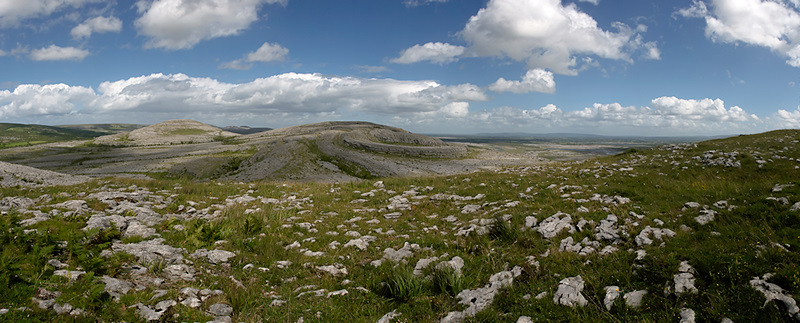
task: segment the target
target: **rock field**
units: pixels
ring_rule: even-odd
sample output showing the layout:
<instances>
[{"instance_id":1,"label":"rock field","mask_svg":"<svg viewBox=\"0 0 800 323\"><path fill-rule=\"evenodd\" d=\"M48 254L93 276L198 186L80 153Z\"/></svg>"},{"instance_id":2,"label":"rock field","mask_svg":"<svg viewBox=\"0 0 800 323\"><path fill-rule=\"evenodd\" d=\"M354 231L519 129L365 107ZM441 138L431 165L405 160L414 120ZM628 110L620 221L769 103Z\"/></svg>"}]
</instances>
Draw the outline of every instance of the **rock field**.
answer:
<instances>
[{"instance_id":1,"label":"rock field","mask_svg":"<svg viewBox=\"0 0 800 323\"><path fill-rule=\"evenodd\" d=\"M32 292L15 299L0 297L0 320L32 316L50 320L106 320L244 322L256 321L323 322L346 320L388 322L417 321L463 322L484 321L525 322L544 321L707 321L800 320L798 304L800 251L800 203L796 175L800 174L800 133L776 133L766 136L707 143L662 146L648 151L632 151L615 157L570 163L492 168L482 172L439 177L374 179L355 182L325 183L216 181L201 183L70 176L1 162L3 195L0 200L6 241L41 241L52 248L33 271L40 276L0 281L2 289L17 284ZM455 147L422 136L396 136L400 129L374 129L352 137L435 147ZM24 276L27 270L3 264L1 268ZM781 215L779 224L760 218L766 214ZM303 129L282 129L282 139L291 131L305 137ZM744 170L762 175L747 182ZM280 135L270 132L247 136L260 138ZM333 154L336 148L317 144L319 149ZM46 235L72 238L47 242ZM332 124L328 131L353 125Z\"/></svg>"}]
</instances>

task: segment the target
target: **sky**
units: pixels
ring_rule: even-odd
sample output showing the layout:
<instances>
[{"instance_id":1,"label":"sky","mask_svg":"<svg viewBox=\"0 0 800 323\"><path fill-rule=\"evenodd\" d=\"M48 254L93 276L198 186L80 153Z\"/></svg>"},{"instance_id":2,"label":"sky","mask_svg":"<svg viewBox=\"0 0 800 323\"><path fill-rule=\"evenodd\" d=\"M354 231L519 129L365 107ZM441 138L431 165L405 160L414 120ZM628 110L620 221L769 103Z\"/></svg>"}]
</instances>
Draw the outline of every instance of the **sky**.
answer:
<instances>
[{"instance_id":1,"label":"sky","mask_svg":"<svg viewBox=\"0 0 800 323\"><path fill-rule=\"evenodd\" d=\"M0 0L0 122L48 124L129 123L152 124L171 119L192 119L219 126L240 125L277 128L324 121L347 120L369 121L430 134L521 133L580 133L606 135L666 136L731 135L800 127L800 0L231 0Z\"/></svg>"}]
</instances>

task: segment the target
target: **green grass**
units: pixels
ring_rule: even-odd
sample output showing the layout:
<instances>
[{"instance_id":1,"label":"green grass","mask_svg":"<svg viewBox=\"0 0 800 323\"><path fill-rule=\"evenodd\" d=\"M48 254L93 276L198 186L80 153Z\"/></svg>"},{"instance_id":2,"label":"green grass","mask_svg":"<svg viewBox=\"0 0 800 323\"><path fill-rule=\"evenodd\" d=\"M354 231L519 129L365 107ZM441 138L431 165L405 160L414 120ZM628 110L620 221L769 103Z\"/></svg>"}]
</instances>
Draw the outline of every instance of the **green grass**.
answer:
<instances>
[{"instance_id":1,"label":"green grass","mask_svg":"<svg viewBox=\"0 0 800 323\"><path fill-rule=\"evenodd\" d=\"M36 145L46 143L54 142L91 139L106 134L100 132L51 126L18 124L8 123L0 123L0 149L7 148Z\"/></svg>"},{"instance_id":2,"label":"green grass","mask_svg":"<svg viewBox=\"0 0 800 323\"><path fill-rule=\"evenodd\" d=\"M98 256L121 236L116 230L82 232L87 216L55 217L27 228L18 223L29 216L12 210L0 218L0 291L0 308L13 309L0 320L23 321L72 321L69 317L37 309L31 301L39 287L63 292L58 299L91 312L76 321L139 321L133 303L152 305L163 299L178 299L177 290L184 287L219 289L225 293L206 302L204 307L219 301L234 306L233 321L297 321L300 317L309 322L373 322L394 309L403 314L394 321L425 322L438 321L450 311L464 310L457 297L459 292L485 286L493 274L519 266L524 269L511 286L502 289L492 304L466 322L514 322L523 314L537 321L584 322L677 322L681 307L693 308L699 321L720 321L726 317L736 322L792 322L782 305L767 303L761 294L749 286L750 279L774 272L770 280L798 300L800 287L800 211L791 211L792 204L800 201L800 131L779 131L703 142L683 150L635 149L618 155L577 162L549 164L525 170L508 169L442 177L384 178L385 190L377 190L373 180L342 183L256 182L252 183L200 182L190 177L162 176L154 180L108 179L78 186L36 189L4 187L3 196L24 196L35 199L47 193L54 199L46 205L82 198L78 193L112 189L125 190L133 184L172 201L158 212L168 217L155 228L168 245L188 250L184 257L198 249L219 248L237 253L228 265L212 265L203 260L193 260L197 270L195 282L171 282L128 293L118 303L102 293L100 278L104 275L131 280L130 265L144 265L149 275L157 278L165 264L138 264L133 256L120 253L106 259ZM559 211L571 214L575 224L580 218L598 223L611 213L618 216L621 233L616 252L605 256L558 251L562 238L595 240L591 224L586 231L545 239L536 231L523 228L526 216L535 216L540 222ZM571 308L553 304L552 297L561 279L579 275L585 279L586 308ZM409 200L415 203L396 220L384 219L385 212L360 212L356 209L387 207L389 198L414 188L424 198ZM696 269L697 294L664 294L683 260ZM603 304L605 286L618 285L623 293L648 289L642 308L630 308L619 298L609 312ZM705 165L695 158L710 150L725 152L738 151L741 168ZM633 239L645 226L660 227L658 220L677 235L640 248ZM397 264L387 260L377 268L370 263L383 257L385 248L401 249L406 242L420 244L413 256ZM57 259L73 269L82 268L88 274L73 283L54 276L48 259ZM206 321L211 319L203 310L177 305L164 320ZM191 200L199 208L222 209L216 217L181 220L169 217L188 207ZM702 226L694 220L699 210L682 208L690 200L718 211L714 221ZM345 246L347 230L377 237L365 250ZM260 200L223 207L227 199L245 195L283 200L280 204L263 204ZM453 235L459 230L483 220L495 220L486 226L486 234ZM464 259L463 275L434 265L456 256ZM345 277L332 277L314 267L339 263L349 271ZM428 197L438 193L470 197L481 194L485 197L471 201L433 200ZM629 197L630 203L616 205L590 200L595 195ZM419 258L440 257L418 277L411 273ZM477 213L465 214L460 211L467 204L481 205ZM109 205L89 199L93 211L105 211ZM151 299L155 288L168 290L166 297ZM302 254L301 249L325 252L319 258ZM722 199L735 208L716 208L711 205ZM348 295L327 297L328 292L347 289ZM324 288L322 297L299 293ZM785 197L790 202L787 206L766 197ZM636 249L646 250L646 258L636 261ZM287 302L281 306L269 306L275 298ZM279 269L277 261L291 261L291 265ZM792 184L773 193L775 184ZM314 231L296 225L310 222ZM28 312L12 310L23 306L34 309ZM296 240L301 248L285 249ZM354 205L350 201L361 198L368 201ZM375 197L362 197L363 193L373 191ZM328 247L333 242L341 243L336 249ZM641 220L628 213L644 214ZM543 299L532 297L547 291ZM756 160L769 160L760 167ZM576 211L583 205L589 212ZM313 142L306 145L314 153ZM124 242L142 241L128 238Z\"/></svg>"}]
</instances>

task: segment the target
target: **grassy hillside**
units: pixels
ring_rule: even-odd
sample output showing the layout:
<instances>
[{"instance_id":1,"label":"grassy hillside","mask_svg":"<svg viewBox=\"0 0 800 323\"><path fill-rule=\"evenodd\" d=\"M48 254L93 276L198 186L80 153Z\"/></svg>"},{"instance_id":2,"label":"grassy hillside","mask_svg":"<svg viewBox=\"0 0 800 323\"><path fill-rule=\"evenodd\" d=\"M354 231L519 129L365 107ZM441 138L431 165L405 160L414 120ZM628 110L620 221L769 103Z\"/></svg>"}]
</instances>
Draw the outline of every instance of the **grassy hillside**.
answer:
<instances>
[{"instance_id":1,"label":"grassy hillside","mask_svg":"<svg viewBox=\"0 0 800 323\"><path fill-rule=\"evenodd\" d=\"M72 125L61 125L57 127L64 128L80 130L84 130L98 132L105 134L114 134L118 133L129 132L146 126L147 125L131 124L126 124L115 123L111 124L94 124Z\"/></svg>"},{"instance_id":2,"label":"grassy hillside","mask_svg":"<svg viewBox=\"0 0 800 323\"><path fill-rule=\"evenodd\" d=\"M141 321L143 312L167 303L161 321L207 321L215 304L230 305L232 321L333 322L374 322L394 311L394 322L432 322L464 310L465 322L515 322L524 315L535 321L582 322L676 322L692 313L697 321L790 322L799 318L792 306L800 290L800 203L800 131L788 130L681 145L669 145L591 160L445 177L408 177L337 184L291 183L201 183L182 180L106 180L80 186L37 189L8 188L3 195L29 197L34 208L50 218L26 227L19 222L35 214L13 209L0 218L0 291L0 309L10 309L0 320L85 321ZM191 280L169 278L178 262L166 256L145 258L111 247L156 240L130 234L132 219L149 224L168 246L186 249L180 253L194 272ZM581 278L584 285L574 307L554 303L560 284ZM127 219L127 228L81 231L91 217L118 214ZM30 298L49 299L83 310L75 316L37 307ZM108 293L103 274L137 285L117 298ZM202 249L232 251L236 256L221 262L202 257ZM87 272L73 280L53 274L59 261L69 270ZM185 287L222 291L199 298L195 305ZM63 201L85 200L85 207L74 213ZM768 300L754 287L773 288L770 295L785 300ZM104 199L90 193L109 191L126 198ZM469 305L488 294L495 295L485 306ZM123 208L125 200L139 207ZM49 297L42 290L61 293ZM617 299L607 297L619 291Z\"/></svg>"},{"instance_id":3,"label":"grassy hillside","mask_svg":"<svg viewBox=\"0 0 800 323\"><path fill-rule=\"evenodd\" d=\"M0 123L0 149L5 148L34 145L39 144L53 142L90 139L106 134L104 133L88 130L74 129L50 126L6 123Z\"/></svg>"}]
</instances>

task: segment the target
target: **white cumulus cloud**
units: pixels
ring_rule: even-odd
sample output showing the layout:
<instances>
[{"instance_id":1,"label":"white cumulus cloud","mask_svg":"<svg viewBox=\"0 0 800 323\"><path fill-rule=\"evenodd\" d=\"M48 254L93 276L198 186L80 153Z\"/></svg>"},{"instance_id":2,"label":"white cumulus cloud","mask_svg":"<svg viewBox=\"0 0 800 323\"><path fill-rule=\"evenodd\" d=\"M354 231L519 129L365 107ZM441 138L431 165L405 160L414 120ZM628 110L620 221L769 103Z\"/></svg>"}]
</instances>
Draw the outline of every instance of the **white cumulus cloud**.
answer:
<instances>
[{"instance_id":1,"label":"white cumulus cloud","mask_svg":"<svg viewBox=\"0 0 800 323\"><path fill-rule=\"evenodd\" d=\"M773 118L780 127L785 128L793 128L795 129L800 128L800 105L796 110L790 111L785 110L781 109L777 111Z\"/></svg>"},{"instance_id":2,"label":"white cumulus cloud","mask_svg":"<svg viewBox=\"0 0 800 323\"><path fill-rule=\"evenodd\" d=\"M521 81L509 81L503 78L499 78L495 83L489 85L489 90L497 92L527 93L533 91L547 93L555 93L555 82L553 77L553 73L545 70L536 68L528 71L523 77Z\"/></svg>"},{"instance_id":3,"label":"white cumulus cloud","mask_svg":"<svg viewBox=\"0 0 800 323\"><path fill-rule=\"evenodd\" d=\"M569 111L565 111L551 104L537 109L523 109L512 107L500 107L476 113L469 118L473 126L481 128L493 128L503 131L509 131L509 126L521 129L530 129L566 132L585 132L601 134L665 135L686 134L728 134L738 131L750 132L764 129L765 125L762 119L753 114L749 114L737 106L726 107L721 99L681 99L674 97L660 97L652 100L650 106L624 106L618 103L595 103L590 107ZM781 110L776 118L782 121L772 126L800 125L800 111L788 112Z\"/></svg>"},{"instance_id":4,"label":"white cumulus cloud","mask_svg":"<svg viewBox=\"0 0 800 323\"><path fill-rule=\"evenodd\" d=\"M768 0L712 0L707 2L695 0L691 6L677 11L676 15L687 17L703 18L706 23L705 35L712 40L727 43L743 43L767 48L787 58L787 64L796 67L800 67L800 14L797 10L797 5L794 1L794 8L785 2Z\"/></svg>"},{"instance_id":5,"label":"white cumulus cloud","mask_svg":"<svg viewBox=\"0 0 800 323\"><path fill-rule=\"evenodd\" d=\"M471 18L460 34L469 44L470 49L480 56L508 57L514 60L527 62L529 69L536 68L548 69L559 74L575 75L578 71L576 67L579 56L587 57L591 55L608 59L631 61L631 53L642 50L644 44L638 36L647 29L640 26L633 28L618 22L611 24L616 31L603 30L591 16L579 10L575 4L562 5L561 0L490 0L487 5ZM650 42L649 48L645 48L653 57L655 44Z\"/></svg>"},{"instance_id":6,"label":"white cumulus cloud","mask_svg":"<svg viewBox=\"0 0 800 323\"><path fill-rule=\"evenodd\" d=\"M675 117L688 120L701 120L717 122L742 122L759 120L756 115L747 113L737 105L726 109L723 101L719 99L713 99L705 98L700 100L688 99L680 99L673 96L669 97L660 97L652 100L651 104L657 113L666 117Z\"/></svg>"},{"instance_id":7,"label":"white cumulus cloud","mask_svg":"<svg viewBox=\"0 0 800 323\"><path fill-rule=\"evenodd\" d=\"M456 61L458 57L464 53L465 47L453 45L447 43L435 42L430 42L422 45L416 45L403 51L400 56L391 60L392 63L409 64L424 61L428 61L441 64L450 63Z\"/></svg>"},{"instance_id":8,"label":"white cumulus cloud","mask_svg":"<svg viewBox=\"0 0 800 323\"><path fill-rule=\"evenodd\" d=\"M71 47L60 47L56 45L51 45L51 46L30 51L30 58L36 61L45 61L68 60L82 60L91 53L87 50Z\"/></svg>"},{"instance_id":9,"label":"white cumulus cloud","mask_svg":"<svg viewBox=\"0 0 800 323\"><path fill-rule=\"evenodd\" d=\"M0 119L6 119L15 117L28 116L61 115L74 113L90 102L95 98L95 92L90 88L75 86L69 86L65 84L35 85L37 84L24 84L16 87L13 92L5 90L0 92Z\"/></svg>"},{"instance_id":10,"label":"white cumulus cloud","mask_svg":"<svg viewBox=\"0 0 800 323\"><path fill-rule=\"evenodd\" d=\"M288 54L289 50L277 44L272 44L265 42L260 48L253 52L247 54L241 59L239 59L229 62L224 63L219 67L222 68L245 70L251 68L253 62L260 62L283 61Z\"/></svg>"},{"instance_id":11,"label":"white cumulus cloud","mask_svg":"<svg viewBox=\"0 0 800 323\"><path fill-rule=\"evenodd\" d=\"M0 2L0 27L11 27L16 26L23 20L34 17L47 16L53 13L70 7L75 8L79 8L89 3L103 2L101 0L4 0Z\"/></svg>"},{"instance_id":12,"label":"white cumulus cloud","mask_svg":"<svg viewBox=\"0 0 800 323\"><path fill-rule=\"evenodd\" d=\"M136 3L141 15L135 22L140 33L150 38L146 47L172 50L187 49L191 48L202 41L214 38L235 35L247 28L258 19L258 11L263 3L275 3L286 4L287 0L194 0L190 1L178 0L157 0L153 1L141 0Z\"/></svg>"},{"instance_id":13,"label":"white cumulus cloud","mask_svg":"<svg viewBox=\"0 0 800 323\"><path fill-rule=\"evenodd\" d=\"M105 17L100 16L88 19L71 30L70 34L76 39L82 39L89 38L93 32L94 33L119 32L122 28L122 21L115 17Z\"/></svg>"}]
</instances>

